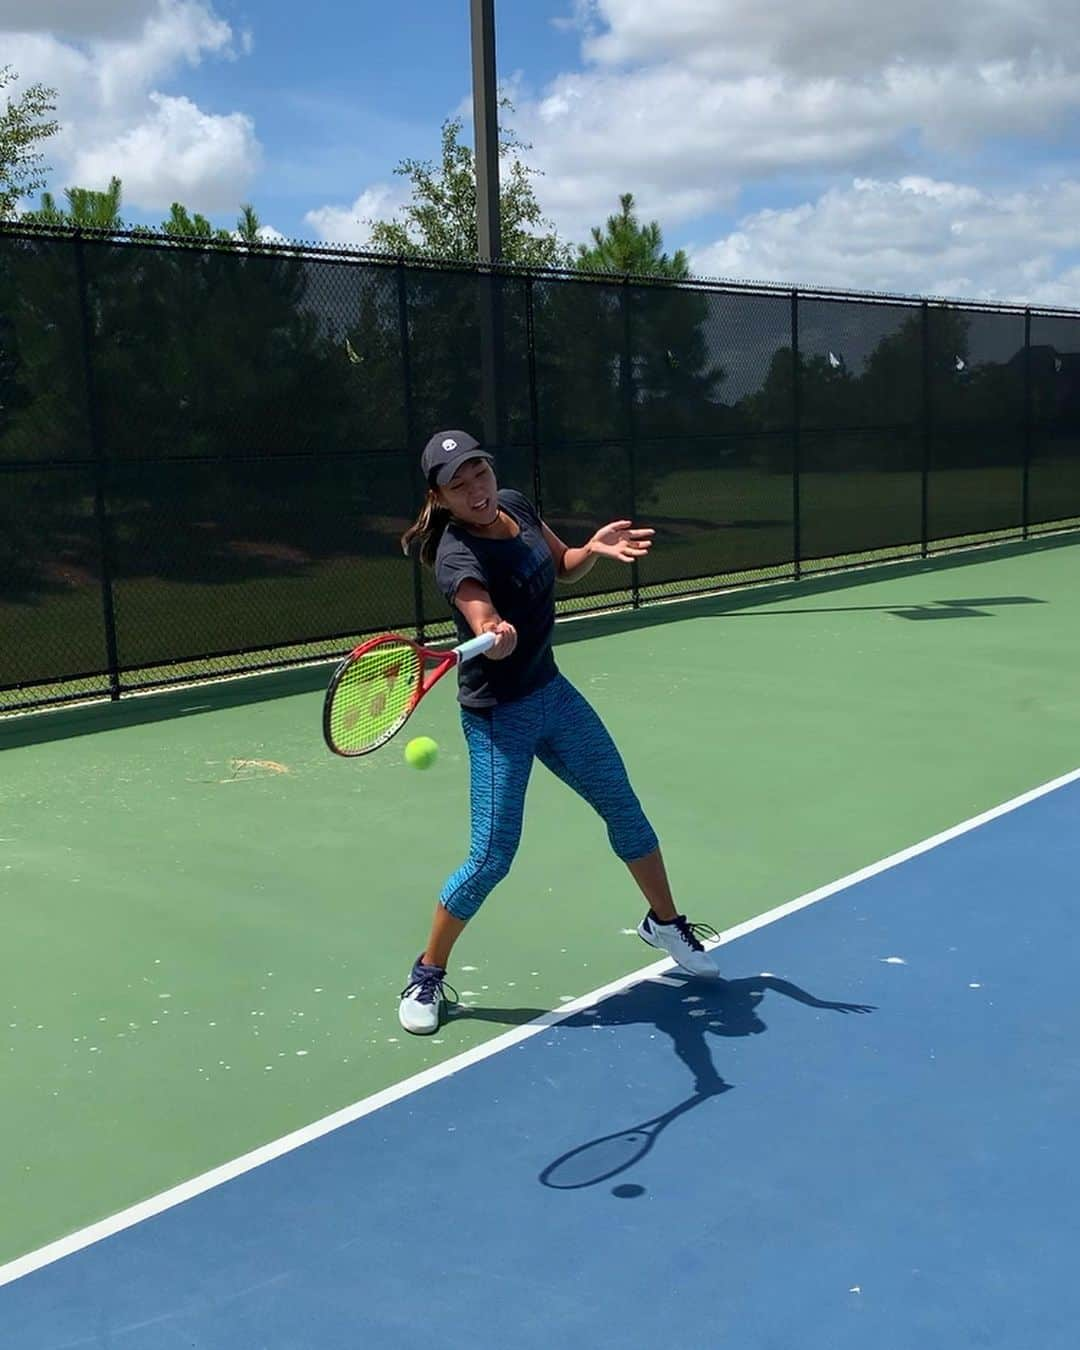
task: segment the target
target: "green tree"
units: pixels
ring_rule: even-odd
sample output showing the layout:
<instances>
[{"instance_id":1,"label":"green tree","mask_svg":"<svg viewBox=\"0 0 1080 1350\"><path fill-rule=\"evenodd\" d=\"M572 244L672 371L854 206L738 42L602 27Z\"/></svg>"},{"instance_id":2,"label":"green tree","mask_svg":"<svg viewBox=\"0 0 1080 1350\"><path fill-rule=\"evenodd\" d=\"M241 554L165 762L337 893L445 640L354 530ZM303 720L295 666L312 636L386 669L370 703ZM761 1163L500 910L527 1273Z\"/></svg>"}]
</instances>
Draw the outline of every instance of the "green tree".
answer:
<instances>
[{"instance_id":1,"label":"green tree","mask_svg":"<svg viewBox=\"0 0 1080 1350\"><path fill-rule=\"evenodd\" d=\"M261 223L253 206L248 203L243 204L236 225L232 231L215 226L199 212L190 213L181 203L173 202L169 217L161 224L161 232L172 237L204 238L222 242L258 243Z\"/></svg>"},{"instance_id":2,"label":"green tree","mask_svg":"<svg viewBox=\"0 0 1080 1350\"><path fill-rule=\"evenodd\" d=\"M582 271L657 276L677 280L686 279L689 275L688 257L681 248L672 257L664 252L661 228L655 220L643 226L634 211L634 200L631 192L620 195L620 212L608 217L604 229L592 227L592 245L578 245L577 267Z\"/></svg>"},{"instance_id":3,"label":"green tree","mask_svg":"<svg viewBox=\"0 0 1080 1350\"><path fill-rule=\"evenodd\" d=\"M462 120L456 117L443 123L440 164L407 158L393 172L412 181L412 198L399 219L374 222L371 237L374 247L406 257L432 257L461 261L475 261L478 257L476 172L474 150L461 142ZM500 213L503 259L523 265L565 265L569 260L569 250L543 215L530 181L538 172L527 167L520 154L531 148L508 133L500 137Z\"/></svg>"},{"instance_id":4,"label":"green tree","mask_svg":"<svg viewBox=\"0 0 1080 1350\"><path fill-rule=\"evenodd\" d=\"M241 209L241 213L238 219L235 231L240 240L246 243L254 243L259 242L259 232L261 228L261 223L253 206L249 203L243 203Z\"/></svg>"},{"instance_id":5,"label":"green tree","mask_svg":"<svg viewBox=\"0 0 1080 1350\"><path fill-rule=\"evenodd\" d=\"M65 189L67 208L59 206L52 193L44 192L37 210L24 213L22 219L30 223L112 231L124 230L125 223L121 216L122 182L115 175L105 191L78 187ZM258 243L261 225L257 214L252 204L244 203L233 231L215 226L199 212L191 212L181 203L173 202L169 216L161 223L160 232L166 236L204 239L227 243L231 242ZM152 234L153 230L137 227L135 234Z\"/></svg>"},{"instance_id":6,"label":"green tree","mask_svg":"<svg viewBox=\"0 0 1080 1350\"><path fill-rule=\"evenodd\" d=\"M229 241L232 237L229 231L221 228L215 228L207 218L198 212L191 213L180 202L174 202L171 207L170 214L160 227L162 233L171 237L186 237L212 239L220 241Z\"/></svg>"},{"instance_id":7,"label":"green tree","mask_svg":"<svg viewBox=\"0 0 1080 1350\"><path fill-rule=\"evenodd\" d=\"M17 101L7 99L0 117L0 220L14 217L18 200L42 187L44 183L42 155L37 146L58 131L59 124L54 120L47 119L46 114L55 111L56 90L36 82L24 90ZM0 91L15 81L16 75L9 65L0 68Z\"/></svg>"},{"instance_id":8,"label":"green tree","mask_svg":"<svg viewBox=\"0 0 1080 1350\"><path fill-rule=\"evenodd\" d=\"M122 188L120 179L114 176L105 191L76 187L66 189L67 209L59 207L51 193L43 192L38 210L25 213L21 219L38 224L75 226L90 229L119 230L125 226L120 215Z\"/></svg>"}]
</instances>

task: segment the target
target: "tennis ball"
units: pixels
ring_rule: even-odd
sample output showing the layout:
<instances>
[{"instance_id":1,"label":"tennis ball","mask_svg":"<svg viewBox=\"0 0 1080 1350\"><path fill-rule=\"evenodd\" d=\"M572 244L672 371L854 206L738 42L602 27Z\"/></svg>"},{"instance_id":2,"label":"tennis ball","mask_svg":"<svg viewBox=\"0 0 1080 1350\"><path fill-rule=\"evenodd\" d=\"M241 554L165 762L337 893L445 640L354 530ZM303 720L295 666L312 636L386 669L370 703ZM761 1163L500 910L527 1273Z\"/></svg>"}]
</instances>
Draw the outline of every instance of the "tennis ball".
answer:
<instances>
[{"instance_id":1,"label":"tennis ball","mask_svg":"<svg viewBox=\"0 0 1080 1350\"><path fill-rule=\"evenodd\" d=\"M437 743L431 737L418 737L409 741L405 748L405 760L411 766L418 769L426 769L432 766L437 757L438 749Z\"/></svg>"}]
</instances>

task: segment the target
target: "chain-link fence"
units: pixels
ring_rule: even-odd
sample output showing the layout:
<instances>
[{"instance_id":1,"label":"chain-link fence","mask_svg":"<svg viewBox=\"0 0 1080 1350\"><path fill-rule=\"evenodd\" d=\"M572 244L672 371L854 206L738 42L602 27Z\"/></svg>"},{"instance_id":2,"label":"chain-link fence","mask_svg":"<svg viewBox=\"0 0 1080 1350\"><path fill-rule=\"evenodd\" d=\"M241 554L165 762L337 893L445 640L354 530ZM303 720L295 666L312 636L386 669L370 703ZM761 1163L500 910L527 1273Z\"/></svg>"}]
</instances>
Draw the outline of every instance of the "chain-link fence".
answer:
<instances>
[{"instance_id":1,"label":"chain-link fence","mask_svg":"<svg viewBox=\"0 0 1080 1350\"><path fill-rule=\"evenodd\" d=\"M7 227L0 230L0 710L11 710L328 657L367 633L394 628L433 638L449 632L447 609L426 572L403 557L397 540L421 504L418 451L433 430L496 419L499 481L528 491L558 534L579 543L602 521L627 515L657 528L651 556L631 569L599 568L559 598L562 611L630 604L695 591L1080 524L1080 313L704 282L676 284L568 273L446 266L309 248L230 246ZM493 411L484 401L482 348L496 334L497 395Z\"/></svg>"}]
</instances>

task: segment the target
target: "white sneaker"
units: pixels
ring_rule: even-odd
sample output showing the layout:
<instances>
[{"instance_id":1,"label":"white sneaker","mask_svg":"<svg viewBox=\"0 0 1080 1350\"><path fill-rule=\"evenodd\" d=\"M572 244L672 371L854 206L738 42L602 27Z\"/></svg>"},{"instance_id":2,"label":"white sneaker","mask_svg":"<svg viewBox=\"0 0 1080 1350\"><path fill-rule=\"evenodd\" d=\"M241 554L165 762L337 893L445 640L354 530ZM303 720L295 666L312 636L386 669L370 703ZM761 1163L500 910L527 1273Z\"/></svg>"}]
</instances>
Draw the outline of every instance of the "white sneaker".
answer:
<instances>
[{"instance_id":1,"label":"white sneaker","mask_svg":"<svg viewBox=\"0 0 1080 1350\"><path fill-rule=\"evenodd\" d=\"M640 937L649 945L667 952L682 969L694 975L716 979L720 978L720 972L702 945L700 936L720 936L708 924L690 924L682 914L669 922L661 922L650 911L639 924L637 930Z\"/></svg>"},{"instance_id":2,"label":"white sneaker","mask_svg":"<svg viewBox=\"0 0 1080 1350\"><path fill-rule=\"evenodd\" d=\"M408 983L401 993L399 1005L399 1022L403 1029L412 1034L421 1035L431 1034L439 1029L443 1006L448 1001L444 986L446 973L443 967L426 965L418 958L411 971Z\"/></svg>"}]
</instances>

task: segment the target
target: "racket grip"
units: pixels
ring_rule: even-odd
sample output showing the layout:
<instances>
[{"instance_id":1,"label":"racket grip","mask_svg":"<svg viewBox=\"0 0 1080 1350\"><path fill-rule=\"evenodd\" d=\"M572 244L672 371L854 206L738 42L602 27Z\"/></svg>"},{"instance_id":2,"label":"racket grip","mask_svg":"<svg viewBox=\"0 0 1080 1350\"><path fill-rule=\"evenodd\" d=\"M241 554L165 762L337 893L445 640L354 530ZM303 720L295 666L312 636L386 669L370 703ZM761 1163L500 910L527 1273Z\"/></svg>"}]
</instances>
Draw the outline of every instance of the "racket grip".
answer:
<instances>
[{"instance_id":1,"label":"racket grip","mask_svg":"<svg viewBox=\"0 0 1080 1350\"><path fill-rule=\"evenodd\" d=\"M457 646L454 650L459 661L466 661L487 651L495 644L496 636L493 632L485 632Z\"/></svg>"}]
</instances>

